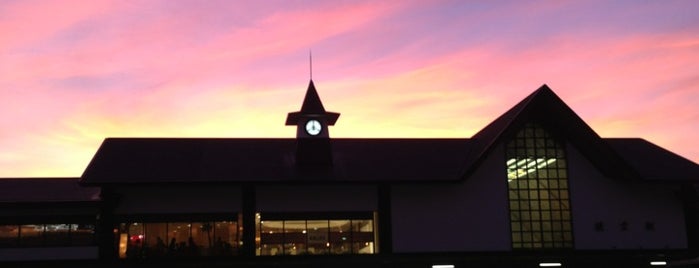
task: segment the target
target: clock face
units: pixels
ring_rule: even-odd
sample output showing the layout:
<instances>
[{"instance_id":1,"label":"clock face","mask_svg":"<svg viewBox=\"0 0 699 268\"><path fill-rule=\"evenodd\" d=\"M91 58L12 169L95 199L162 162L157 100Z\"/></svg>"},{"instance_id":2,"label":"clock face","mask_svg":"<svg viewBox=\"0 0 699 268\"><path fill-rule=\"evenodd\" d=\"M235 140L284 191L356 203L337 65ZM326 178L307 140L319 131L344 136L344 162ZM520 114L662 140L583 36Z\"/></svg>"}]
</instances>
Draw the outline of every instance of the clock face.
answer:
<instances>
[{"instance_id":1,"label":"clock face","mask_svg":"<svg viewBox=\"0 0 699 268\"><path fill-rule=\"evenodd\" d=\"M313 119L306 122L305 129L308 134L312 136L318 135L321 131L322 130L322 126L320 122L317 120Z\"/></svg>"}]
</instances>

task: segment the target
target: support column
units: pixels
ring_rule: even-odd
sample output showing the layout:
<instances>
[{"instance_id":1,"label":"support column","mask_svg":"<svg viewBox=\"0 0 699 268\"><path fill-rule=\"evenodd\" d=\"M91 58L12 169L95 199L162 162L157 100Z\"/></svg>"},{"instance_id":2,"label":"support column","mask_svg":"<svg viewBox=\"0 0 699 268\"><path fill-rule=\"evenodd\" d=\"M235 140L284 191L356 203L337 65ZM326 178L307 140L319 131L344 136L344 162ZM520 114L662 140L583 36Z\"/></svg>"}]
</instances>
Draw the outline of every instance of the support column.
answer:
<instances>
[{"instance_id":1,"label":"support column","mask_svg":"<svg viewBox=\"0 0 699 268\"><path fill-rule=\"evenodd\" d=\"M258 226L255 226L256 200L256 194L254 185L242 185L242 199L243 233L243 238L242 252L241 252L243 256L251 257L255 257L255 231Z\"/></svg>"},{"instance_id":2,"label":"support column","mask_svg":"<svg viewBox=\"0 0 699 268\"><path fill-rule=\"evenodd\" d=\"M393 253L392 248L392 234L391 207L391 186L387 184L382 184L378 186L378 223L379 245L379 254L385 255Z\"/></svg>"},{"instance_id":3,"label":"support column","mask_svg":"<svg viewBox=\"0 0 699 268\"><path fill-rule=\"evenodd\" d=\"M114 260L118 257L116 248L115 247L115 238L114 229L116 225L114 215L114 211L119 201L119 196L115 194L113 189L104 186L101 190L100 197L101 201L99 207L99 211L96 220L96 239L98 247L98 257L100 260L109 262Z\"/></svg>"}]
</instances>

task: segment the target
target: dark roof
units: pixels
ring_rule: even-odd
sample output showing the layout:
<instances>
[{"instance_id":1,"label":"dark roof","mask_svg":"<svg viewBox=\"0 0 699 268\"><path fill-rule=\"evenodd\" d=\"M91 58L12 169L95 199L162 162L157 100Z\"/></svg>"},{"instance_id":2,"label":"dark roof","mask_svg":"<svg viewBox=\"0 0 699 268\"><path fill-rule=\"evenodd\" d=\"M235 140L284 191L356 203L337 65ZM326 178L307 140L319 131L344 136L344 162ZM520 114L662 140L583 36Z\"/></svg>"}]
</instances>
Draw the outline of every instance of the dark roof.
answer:
<instances>
[{"instance_id":1,"label":"dark roof","mask_svg":"<svg viewBox=\"0 0 699 268\"><path fill-rule=\"evenodd\" d=\"M644 180L653 181L659 180L666 181L699 181L699 165L683 157L669 151L652 143L640 138L606 138L607 143L628 163L636 170Z\"/></svg>"},{"instance_id":2,"label":"dark roof","mask_svg":"<svg viewBox=\"0 0 699 268\"><path fill-rule=\"evenodd\" d=\"M4 178L0 180L0 203L45 202L71 202L98 201L100 190L96 187L84 187L79 184L79 178Z\"/></svg>"},{"instance_id":3,"label":"dark roof","mask_svg":"<svg viewBox=\"0 0 699 268\"><path fill-rule=\"evenodd\" d=\"M297 182L302 181L325 182L437 182L456 181L468 178L497 145L513 137L527 123L539 123L557 137L563 138L571 144L605 175L617 179L681 181L699 181L699 165L641 139L603 139L595 132L545 84L469 139L331 139L333 166L300 166L295 162L297 139L218 139L196 138L107 138L103 143L82 176L82 182L89 185L116 183L207 182ZM308 89L315 91L312 81Z\"/></svg>"},{"instance_id":4,"label":"dark roof","mask_svg":"<svg viewBox=\"0 0 699 268\"><path fill-rule=\"evenodd\" d=\"M494 148L498 144L513 137L525 124L534 122L540 124L557 137L563 137L572 144L584 155L601 171L606 175L612 177L626 179L638 178L638 174L613 151L594 130L590 127L546 85L542 86L473 136L473 149L469 157L469 163L475 163L466 169L465 176L469 176L479 164Z\"/></svg>"},{"instance_id":5,"label":"dark roof","mask_svg":"<svg viewBox=\"0 0 699 268\"><path fill-rule=\"evenodd\" d=\"M469 148L470 142L466 139L332 139L333 165L329 167L297 167L295 161L296 139L223 139L201 138L107 138L103 143L82 176L83 184L122 183L193 182L268 182L301 181L340 182L452 181L460 178Z\"/></svg>"}]
</instances>

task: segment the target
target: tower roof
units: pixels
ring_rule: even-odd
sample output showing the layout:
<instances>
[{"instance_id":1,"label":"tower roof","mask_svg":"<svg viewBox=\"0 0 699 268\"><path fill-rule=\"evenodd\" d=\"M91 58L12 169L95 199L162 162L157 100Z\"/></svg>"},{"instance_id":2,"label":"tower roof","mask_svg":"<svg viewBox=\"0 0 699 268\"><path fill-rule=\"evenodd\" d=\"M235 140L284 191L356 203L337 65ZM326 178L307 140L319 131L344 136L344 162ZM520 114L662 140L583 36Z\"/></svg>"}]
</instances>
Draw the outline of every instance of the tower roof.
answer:
<instances>
[{"instance_id":1,"label":"tower roof","mask_svg":"<svg viewBox=\"0 0 699 268\"><path fill-rule=\"evenodd\" d=\"M312 80L310 80L302 106L300 112L308 114L322 114L326 113L322 103Z\"/></svg>"},{"instance_id":2,"label":"tower roof","mask_svg":"<svg viewBox=\"0 0 699 268\"><path fill-rule=\"evenodd\" d=\"M289 113L286 121L286 125L296 125L302 117L314 117L325 118L328 125L334 125L338 118L340 114L332 112L328 112L325 110L312 80L310 80L304 99L301 110L297 112L293 112Z\"/></svg>"}]
</instances>

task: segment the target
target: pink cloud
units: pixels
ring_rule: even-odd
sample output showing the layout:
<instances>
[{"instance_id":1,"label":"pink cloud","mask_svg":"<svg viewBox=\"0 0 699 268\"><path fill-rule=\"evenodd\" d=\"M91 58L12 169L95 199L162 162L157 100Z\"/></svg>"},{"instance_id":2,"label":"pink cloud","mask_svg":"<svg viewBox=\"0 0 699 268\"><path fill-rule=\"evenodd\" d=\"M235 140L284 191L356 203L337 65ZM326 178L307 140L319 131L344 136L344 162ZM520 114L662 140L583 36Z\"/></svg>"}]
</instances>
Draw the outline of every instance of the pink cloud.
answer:
<instances>
[{"instance_id":1,"label":"pink cloud","mask_svg":"<svg viewBox=\"0 0 699 268\"><path fill-rule=\"evenodd\" d=\"M55 34L71 27L77 23L89 19L96 18L110 12L114 12L118 7L117 2L105 1L85 1L80 3L61 1L33 1L11 1L3 4L3 8L0 11L0 32L4 32L0 39L0 51L10 51L23 50L28 46L37 49L42 49L40 44L50 38Z\"/></svg>"},{"instance_id":2,"label":"pink cloud","mask_svg":"<svg viewBox=\"0 0 699 268\"><path fill-rule=\"evenodd\" d=\"M50 176L79 176L104 136L293 137L294 130L282 124L287 112L298 110L308 79L307 50L314 50L314 79L327 109L343 113L331 132L334 137L468 137L544 83L548 84L602 136L641 136L697 161L699 154L691 133L698 133L697 86L698 55L696 29L686 27L669 31L620 31L624 24L603 26L606 14L598 15L600 22L585 20L596 3L543 2L539 5L449 3L389 3L359 2L305 6L280 1L280 7L246 3L217 5L187 2L110 3L92 1L77 7L58 2L15 2L0 9L0 96L6 104L1 107L0 127L11 130L0 133L0 177L20 174ZM638 5L618 15L626 20L653 13L652 6ZM561 11L576 10L571 17L561 17Z\"/></svg>"}]
</instances>

